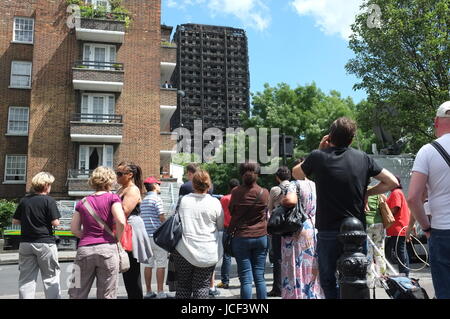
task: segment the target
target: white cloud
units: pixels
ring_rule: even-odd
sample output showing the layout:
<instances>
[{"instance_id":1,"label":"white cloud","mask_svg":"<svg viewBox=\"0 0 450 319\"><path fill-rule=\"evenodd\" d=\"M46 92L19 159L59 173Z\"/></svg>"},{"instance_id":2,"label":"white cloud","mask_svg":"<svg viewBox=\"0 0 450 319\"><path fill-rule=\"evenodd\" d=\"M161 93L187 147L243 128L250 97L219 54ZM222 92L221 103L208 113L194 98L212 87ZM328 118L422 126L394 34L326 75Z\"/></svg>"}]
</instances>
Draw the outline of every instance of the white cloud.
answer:
<instances>
[{"instance_id":1,"label":"white cloud","mask_svg":"<svg viewBox=\"0 0 450 319\"><path fill-rule=\"evenodd\" d=\"M179 5L175 2L177 1L172 0L168 0L168 4L167 2L168 7L173 8L175 8Z\"/></svg>"},{"instance_id":2,"label":"white cloud","mask_svg":"<svg viewBox=\"0 0 450 319\"><path fill-rule=\"evenodd\" d=\"M312 16L316 22L316 25L326 34L331 35L338 34L347 41L352 32L350 26L355 21L355 16L359 13L363 0L293 0L291 4L299 15L304 16Z\"/></svg>"},{"instance_id":3,"label":"white cloud","mask_svg":"<svg viewBox=\"0 0 450 319\"><path fill-rule=\"evenodd\" d=\"M245 26L254 28L260 31L265 30L269 25L271 20L269 8L264 4L263 0L186 0L168 0L167 6L171 8L184 9L198 5L206 5L212 17L223 15L232 15L239 19Z\"/></svg>"}]
</instances>

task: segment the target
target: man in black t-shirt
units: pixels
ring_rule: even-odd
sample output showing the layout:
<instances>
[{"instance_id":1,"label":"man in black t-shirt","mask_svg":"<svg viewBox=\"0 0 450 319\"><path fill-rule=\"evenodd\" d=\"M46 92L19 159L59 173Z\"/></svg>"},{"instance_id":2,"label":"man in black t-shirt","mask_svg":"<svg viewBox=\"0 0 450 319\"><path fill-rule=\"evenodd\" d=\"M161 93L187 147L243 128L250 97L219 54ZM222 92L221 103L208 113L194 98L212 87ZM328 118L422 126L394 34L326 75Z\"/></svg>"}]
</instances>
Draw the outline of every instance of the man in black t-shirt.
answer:
<instances>
[{"instance_id":1,"label":"man in black t-shirt","mask_svg":"<svg viewBox=\"0 0 450 319\"><path fill-rule=\"evenodd\" d=\"M13 224L21 225L21 242L19 248L19 299L34 299L35 295L36 281L40 270L45 294L48 299L60 299L60 284L59 280L60 268L58 261L57 247L53 233L53 226L58 226L61 215L58 210L54 199L48 195L51 190L51 185L54 181L54 177L50 174L42 171L32 178L32 185L33 193L24 197L20 202L13 217Z\"/></svg>"},{"instance_id":2,"label":"man in black t-shirt","mask_svg":"<svg viewBox=\"0 0 450 319\"><path fill-rule=\"evenodd\" d=\"M317 200L316 227L318 231L317 240L317 246L320 282L327 299L339 299L339 292L335 275L337 261L342 253L342 246L337 239L341 224L346 217L355 217L361 221L365 228L366 222L364 208L368 196L384 193L396 187L397 181L389 171L380 167L365 153L349 147L352 142L356 132L356 122L344 117L333 122L330 129L330 134L323 137L318 149L312 152L303 163L299 164L293 168L293 176L297 179L303 179L307 177L316 183ZM367 187L372 176L381 182L367 191ZM286 198L287 203L296 202L296 195L293 194Z\"/></svg>"}]
</instances>

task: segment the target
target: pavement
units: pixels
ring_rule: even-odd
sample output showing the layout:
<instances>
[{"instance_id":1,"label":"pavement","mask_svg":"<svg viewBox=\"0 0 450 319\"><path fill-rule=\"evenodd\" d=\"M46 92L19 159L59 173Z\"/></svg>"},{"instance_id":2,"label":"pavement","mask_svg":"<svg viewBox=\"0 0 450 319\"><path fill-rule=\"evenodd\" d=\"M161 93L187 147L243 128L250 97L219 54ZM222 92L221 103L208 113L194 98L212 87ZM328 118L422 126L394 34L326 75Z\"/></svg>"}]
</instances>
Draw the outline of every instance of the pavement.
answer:
<instances>
[{"instance_id":1,"label":"pavement","mask_svg":"<svg viewBox=\"0 0 450 319\"><path fill-rule=\"evenodd\" d=\"M0 299L18 299L18 288L17 286L19 273L17 265L18 257L18 252L9 252L5 253L0 253ZM76 251L59 251L59 258L61 265L61 291L63 299L68 299L67 289L69 276L72 270L73 261ZM218 289L220 294L216 299L240 299L240 284L237 275L237 266L233 257L230 275L230 285L229 289ZM413 278L419 279L421 286L425 288L430 298L434 298L434 291L431 279L430 269L427 267L419 271L414 271L409 275ZM271 291L273 279L271 264L267 260L266 267L266 272L265 276L267 285L267 291ZM126 299L127 294L124 285L122 276L120 276L118 299ZM39 277L36 292L36 298L41 299L45 298L41 279ZM376 288L375 293L376 299L390 299L383 288ZM216 284L220 283L220 271L221 261L216 265ZM96 285L95 282L89 295L89 299L96 299ZM154 269L153 278L152 290L156 292L155 273ZM415 269L421 268L423 264L412 264L410 268ZM142 282L145 291L145 282L143 277L144 267L142 266ZM253 290L254 298L256 298L256 290L253 285ZM373 291L371 291L371 298L373 298ZM280 298L269 298L272 299L282 299ZM173 295L175 293L168 293Z\"/></svg>"}]
</instances>

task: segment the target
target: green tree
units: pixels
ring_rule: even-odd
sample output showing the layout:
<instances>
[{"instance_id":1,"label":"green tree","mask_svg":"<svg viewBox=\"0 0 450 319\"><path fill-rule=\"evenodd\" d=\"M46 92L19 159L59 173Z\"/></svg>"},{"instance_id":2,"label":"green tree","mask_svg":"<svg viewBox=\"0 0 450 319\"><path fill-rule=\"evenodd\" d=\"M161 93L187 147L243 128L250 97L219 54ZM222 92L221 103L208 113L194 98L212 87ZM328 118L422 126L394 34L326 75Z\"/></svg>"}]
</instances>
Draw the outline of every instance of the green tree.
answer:
<instances>
[{"instance_id":1,"label":"green tree","mask_svg":"<svg viewBox=\"0 0 450 319\"><path fill-rule=\"evenodd\" d=\"M243 115L243 124L245 128L254 127L279 128L281 133L293 136L297 155L305 155L317 147L322 137L327 133L332 122L339 117L346 116L355 119L357 118L357 107L350 97L343 99L339 92L333 90L328 95L322 92L314 83L306 86L299 86L293 90L288 84L282 83L273 88L265 84L263 92L258 92L253 95L253 103L252 114L249 116ZM369 131L358 130L357 137L354 142L353 147L369 152L371 143L374 139L373 133Z\"/></svg>"},{"instance_id":2,"label":"green tree","mask_svg":"<svg viewBox=\"0 0 450 319\"><path fill-rule=\"evenodd\" d=\"M9 201L2 199L0 199L0 234L3 234L3 229L11 225L12 221L12 218L16 209L17 205L15 202Z\"/></svg>"},{"instance_id":3,"label":"green tree","mask_svg":"<svg viewBox=\"0 0 450 319\"><path fill-rule=\"evenodd\" d=\"M419 147L433 138L432 124L436 109L440 104L449 99L450 85L450 4L448 0L367 0L362 7L362 14L358 15L352 27L353 32L349 45L356 55L346 66L347 71L360 78L361 82L355 85L354 89L365 89L369 95L368 102L360 107L367 112L359 113L361 119L368 127L382 125L390 130L395 139L407 135L413 138L407 150L415 152ZM374 4L380 6L382 15L380 27L371 28L367 23L369 15L368 7Z\"/></svg>"}]
</instances>

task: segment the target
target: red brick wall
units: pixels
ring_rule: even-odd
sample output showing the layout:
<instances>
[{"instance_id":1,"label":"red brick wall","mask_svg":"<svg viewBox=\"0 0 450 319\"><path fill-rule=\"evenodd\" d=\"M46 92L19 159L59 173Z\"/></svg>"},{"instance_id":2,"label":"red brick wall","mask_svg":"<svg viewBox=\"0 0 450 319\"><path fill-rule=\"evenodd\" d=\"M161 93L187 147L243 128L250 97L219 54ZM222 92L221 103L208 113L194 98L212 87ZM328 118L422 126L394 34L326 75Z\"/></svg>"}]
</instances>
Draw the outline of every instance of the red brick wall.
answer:
<instances>
[{"instance_id":1,"label":"red brick wall","mask_svg":"<svg viewBox=\"0 0 450 319\"><path fill-rule=\"evenodd\" d=\"M33 80L31 96L30 129L30 135L28 149L28 182L26 186L30 186L31 178L40 171L50 171L56 178L52 188L53 196L66 196L67 192L66 182L67 178L67 170L71 166L73 159L72 149L69 137L69 126L70 114L76 112L75 94L72 85L72 76L71 69L78 54L78 46L73 29L69 29L66 24L67 15L66 10L67 6L65 1L53 1L39 0L34 2L35 12L35 37L33 61Z\"/></svg>"},{"instance_id":2,"label":"red brick wall","mask_svg":"<svg viewBox=\"0 0 450 319\"><path fill-rule=\"evenodd\" d=\"M161 46L161 62L169 62L176 63L176 58L177 50L176 46L174 47Z\"/></svg>"},{"instance_id":3,"label":"red brick wall","mask_svg":"<svg viewBox=\"0 0 450 319\"><path fill-rule=\"evenodd\" d=\"M25 192L25 184L20 184L16 185L4 184L5 158L7 154L13 155L14 154L26 155L27 151L28 137L24 137L6 136L7 130L8 112L9 106L23 106L30 107L30 102L31 90L15 89L9 89L11 68L11 64L12 60L32 61L33 57L33 45L23 44L14 44L10 42L13 40L13 22L15 16L32 17L34 12L27 2L19 1L5 0L1 2L0 29L0 198L21 198Z\"/></svg>"},{"instance_id":4,"label":"red brick wall","mask_svg":"<svg viewBox=\"0 0 450 319\"><path fill-rule=\"evenodd\" d=\"M73 68L73 79L76 80L102 81L109 82L123 82L123 77L124 71L108 70L97 70L81 69L77 69Z\"/></svg>"},{"instance_id":5,"label":"red brick wall","mask_svg":"<svg viewBox=\"0 0 450 319\"><path fill-rule=\"evenodd\" d=\"M177 104L177 90L175 89L167 89L161 88L160 91L160 104L163 105L172 106L176 106Z\"/></svg>"},{"instance_id":6,"label":"red brick wall","mask_svg":"<svg viewBox=\"0 0 450 319\"><path fill-rule=\"evenodd\" d=\"M125 62L124 86L116 108L116 113L124 115L123 140L116 153L118 160L130 160L141 166L144 176L154 175L159 176L159 157L160 143L159 138L160 116L159 110L160 94L160 44L161 40L160 27L160 1L150 1L130 0L124 2L124 6L133 14L131 26L126 33L124 43L118 52L118 61Z\"/></svg>"},{"instance_id":7,"label":"red brick wall","mask_svg":"<svg viewBox=\"0 0 450 319\"><path fill-rule=\"evenodd\" d=\"M70 134L75 134L98 135L122 135L122 130L123 124L103 123L82 123L72 122L70 129Z\"/></svg>"}]
</instances>

